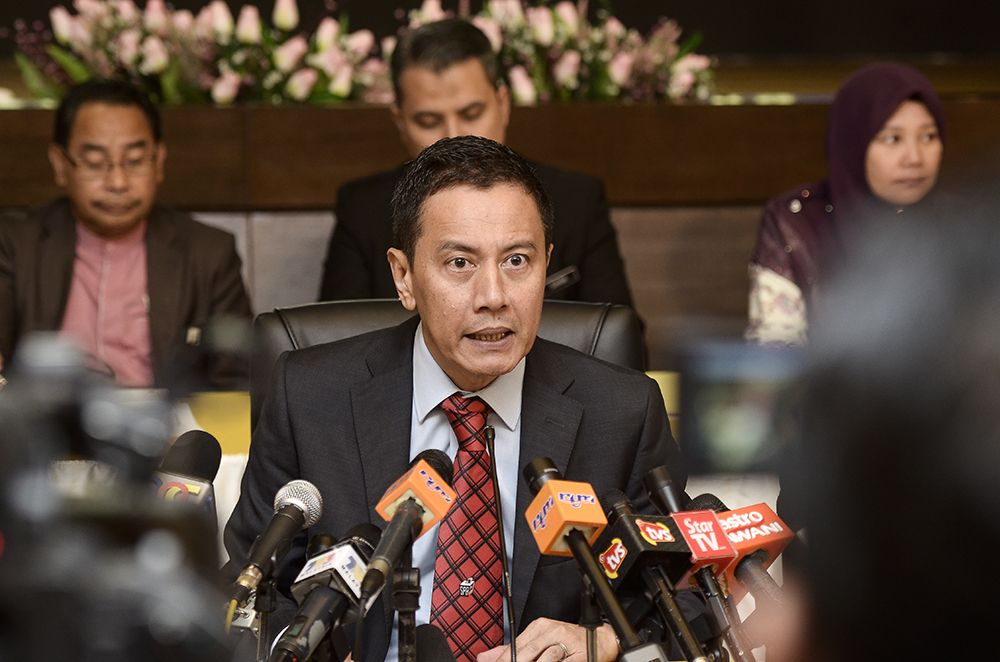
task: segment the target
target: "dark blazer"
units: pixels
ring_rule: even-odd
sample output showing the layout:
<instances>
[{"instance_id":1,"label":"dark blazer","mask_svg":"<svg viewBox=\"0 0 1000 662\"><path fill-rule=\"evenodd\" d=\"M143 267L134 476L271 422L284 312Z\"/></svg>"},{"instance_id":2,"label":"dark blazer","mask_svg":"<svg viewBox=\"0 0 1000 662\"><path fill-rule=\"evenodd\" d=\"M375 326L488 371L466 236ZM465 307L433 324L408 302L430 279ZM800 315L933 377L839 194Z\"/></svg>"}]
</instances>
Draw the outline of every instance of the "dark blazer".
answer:
<instances>
[{"instance_id":1,"label":"dark blazer","mask_svg":"<svg viewBox=\"0 0 1000 662\"><path fill-rule=\"evenodd\" d=\"M200 332L210 320L226 315L249 322L251 311L240 270L241 263L231 234L200 223L179 212L157 206L150 212L146 237L150 329L153 370L157 385L164 385L195 352L188 347L190 329ZM25 213L8 214L0 219L0 351L7 366L16 353L19 340L29 332L57 330L61 324L69 294L75 256L76 230L68 199L61 198ZM216 356L208 361L208 386L220 388L246 388L246 362L231 356Z\"/></svg>"},{"instance_id":2,"label":"dark blazer","mask_svg":"<svg viewBox=\"0 0 1000 662\"><path fill-rule=\"evenodd\" d=\"M548 270L549 275L574 265L579 273L579 281L562 288L547 290L545 298L623 304L634 308L614 229L610 222L603 184L599 179L534 163L537 174L551 200L555 214L553 238L554 249ZM336 225L330 241L321 284L320 300L334 300L397 297L385 253L393 244L391 221L390 199L403 171L401 167L346 184L337 192Z\"/></svg>"},{"instance_id":3,"label":"dark blazer","mask_svg":"<svg viewBox=\"0 0 1000 662\"><path fill-rule=\"evenodd\" d=\"M324 515L309 532L341 535L353 525L367 521L385 525L373 508L389 485L408 468L412 402L412 356L417 317L398 326L340 341L284 353L275 366L272 386L254 433L239 502L225 530L225 543L232 560L229 574L235 575L255 536L263 530L273 514L272 500L280 486L297 477L312 481L324 498ZM549 456L567 479L591 482L599 497L612 489L622 490L641 507L648 503L640 482L645 472L664 463L682 487L686 481L678 447L672 439L661 394L655 382L639 372L616 366L538 338L527 358L523 388L520 461L523 465L538 456ZM523 516L532 498L527 485L519 480L512 571L513 605L518 631L541 616L574 622L578 619L580 576L573 559L541 557ZM380 597L366 622L366 659L383 659L389 643L391 623L388 602ZM281 566L279 587L286 586L303 565L305 536L301 535ZM287 602L275 617L272 635L289 620L292 610Z\"/></svg>"}]
</instances>

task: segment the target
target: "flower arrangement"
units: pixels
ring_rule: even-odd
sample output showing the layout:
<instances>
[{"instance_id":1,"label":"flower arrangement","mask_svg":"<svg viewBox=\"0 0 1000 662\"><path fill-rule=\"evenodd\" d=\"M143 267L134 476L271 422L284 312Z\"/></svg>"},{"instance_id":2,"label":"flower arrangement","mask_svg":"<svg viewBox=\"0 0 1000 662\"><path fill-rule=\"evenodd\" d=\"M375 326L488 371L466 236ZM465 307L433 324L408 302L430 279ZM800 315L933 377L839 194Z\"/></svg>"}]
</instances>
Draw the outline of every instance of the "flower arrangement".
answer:
<instances>
[{"instance_id":1,"label":"flower arrangement","mask_svg":"<svg viewBox=\"0 0 1000 662\"><path fill-rule=\"evenodd\" d=\"M244 5L235 19L225 1L213 0L197 13L172 9L162 0L148 0L141 10L133 0L73 0L74 13L62 5L50 10L50 27L17 25L17 63L29 92L39 99L58 99L67 86L96 76L128 78L163 103L306 102L317 103L357 100L379 104L392 103L392 89L387 63L397 39L388 36L379 43L370 30L349 31L347 21L327 15L312 32L301 30L296 0L276 0L268 25L255 5ZM712 87L711 59L694 53L698 36L681 43L678 24L663 18L647 38L625 26L606 10L599 10L596 25L587 20L586 0L529 6L522 0L488 0L478 14L470 16L467 1L460 1L458 14L472 21L487 35L506 69L514 101L519 104L590 99L650 101L657 100L707 99ZM419 9L409 12L407 29L448 16L438 0L425 0Z\"/></svg>"}]
</instances>

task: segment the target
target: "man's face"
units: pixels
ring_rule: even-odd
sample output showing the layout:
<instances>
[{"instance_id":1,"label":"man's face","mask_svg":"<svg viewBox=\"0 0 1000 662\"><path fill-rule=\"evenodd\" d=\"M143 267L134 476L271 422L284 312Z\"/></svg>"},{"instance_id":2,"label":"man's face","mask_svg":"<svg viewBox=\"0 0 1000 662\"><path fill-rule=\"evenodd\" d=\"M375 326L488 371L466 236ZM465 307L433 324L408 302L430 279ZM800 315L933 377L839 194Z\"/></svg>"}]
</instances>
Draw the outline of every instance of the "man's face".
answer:
<instances>
[{"instance_id":1,"label":"man's face","mask_svg":"<svg viewBox=\"0 0 1000 662\"><path fill-rule=\"evenodd\" d=\"M422 66L411 66L404 69L400 79L402 99L393 109L393 117L403 143L411 158L415 158L422 150L443 138L470 135L481 136L503 144L510 113L509 93L505 86L497 88L491 84L480 61L473 58L449 67L438 73Z\"/></svg>"},{"instance_id":2,"label":"man's face","mask_svg":"<svg viewBox=\"0 0 1000 662\"><path fill-rule=\"evenodd\" d=\"M157 143L144 113L137 107L92 102L82 105L77 111L67 147L50 145L49 156L57 184L67 191L76 218L96 234L111 238L127 233L147 217L154 202L158 186L162 181L166 151L163 145Z\"/></svg>"},{"instance_id":3,"label":"man's face","mask_svg":"<svg viewBox=\"0 0 1000 662\"><path fill-rule=\"evenodd\" d=\"M472 392L484 388L498 376L511 371L532 347L540 321L549 249L546 245L542 222L535 200L517 185L499 184L485 191L465 186L439 191L424 202L420 216L421 227L412 264L401 250L392 248L388 255L397 290L406 309L419 311L424 339L435 360L458 387Z\"/></svg>"}]
</instances>

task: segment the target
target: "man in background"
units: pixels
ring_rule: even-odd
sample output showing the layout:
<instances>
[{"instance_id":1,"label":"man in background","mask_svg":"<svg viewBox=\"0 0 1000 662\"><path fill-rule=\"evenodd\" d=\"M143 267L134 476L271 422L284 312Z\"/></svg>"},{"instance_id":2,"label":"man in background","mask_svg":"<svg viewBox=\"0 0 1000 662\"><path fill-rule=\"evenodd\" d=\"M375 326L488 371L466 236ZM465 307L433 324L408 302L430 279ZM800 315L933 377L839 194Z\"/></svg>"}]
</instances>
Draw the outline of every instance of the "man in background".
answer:
<instances>
[{"instance_id":1,"label":"man in background","mask_svg":"<svg viewBox=\"0 0 1000 662\"><path fill-rule=\"evenodd\" d=\"M402 38L392 54L392 75L396 99L391 111L402 142L411 158L441 138L473 134L504 143L511 110L510 93L503 80L500 64L487 37L473 25L460 19L446 19L412 30ZM554 248L547 270L545 298L632 305L632 299L607 206L603 185L597 178L532 163L555 209ZM389 197L402 175L402 167L346 184L337 192L336 225L329 247L320 290L320 300L396 297L396 291L385 256L392 243Z\"/></svg>"},{"instance_id":2,"label":"man in background","mask_svg":"<svg viewBox=\"0 0 1000 662\"><path fill-rule=\"evenodd\" d=\"M186 368L197 366L200 373L194 385L221 388L242 388L247 375L244 361L228 354L206 355L199 348L209 327L230 318L242 327L249 320L250 308L232 235L155 204L157 188L163 182L166 153L158 111L145 95L124 81L92 81L73 88L56 111L54 138L48 154L56 182L67 195L25 213L0 217L0 362L11 363L24 336L35 331L57 331L82 348L94 370L106 373L122 386L141 387L174 384Z\"/></svg>"}]
</instances>

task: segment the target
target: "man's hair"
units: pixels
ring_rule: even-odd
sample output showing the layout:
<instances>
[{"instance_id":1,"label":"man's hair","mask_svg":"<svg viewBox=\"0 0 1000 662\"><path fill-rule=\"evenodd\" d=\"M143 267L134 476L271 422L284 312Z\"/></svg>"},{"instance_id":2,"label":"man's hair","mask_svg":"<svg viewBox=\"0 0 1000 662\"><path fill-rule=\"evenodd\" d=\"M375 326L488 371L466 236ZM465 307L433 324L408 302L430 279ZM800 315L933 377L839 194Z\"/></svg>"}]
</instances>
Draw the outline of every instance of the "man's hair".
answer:
<instances>
[{"instance_id":1,"label":"man's hair","mask_svg":"<svg viewBox=\"0 0 1000 662\"><path fill-rule=\"evenodd\" d=\"M501 67L489 40L483 32L466 20L450 18L423 25L404 34L395 48L391 57L391 71L396 103L400 104L403 98L400 81L405 69L411 67L424 67L437 74L452 66L474 58L481 63L488 80L497 88L502 82Z\"/></svg>"},{"instance_id":2,"label":"man's hair","mask_svg":"<svg viewBox=\"0 0 1000 662\"><path fill-rule=\"evenodd\" d=\"M440 191L462 186L485 190L497 185L506 184L517 186L532 197L538 210L543 226L546 248L552 241L553 213L550 201L533 169L528 162L508 147L489 139L475 136L462 136L442 139L427 148L414 160L407 164L403 175L395 189L391 200L394 241L394 246L401 249L412 264L414 258L416 243L421 231L421 213L426 200Z\"/></svg>"},{"instance_id":3,"label":"man's hair","mask_svg":"<svg viewBox=\"0 0 1000 662\"><path fill-rule=\"evenodd\" d=\"M100 103L117 106L133 106L139 108L147 119L155 141L160 142L162 137L160 116L156 107L144 93L128 82L120 80L92 80L73 87L62 100L55 113L54 132L54 142L64 148L68 146L76 115L81 107L89 103Z\"/></svg>"}]
</instances>

